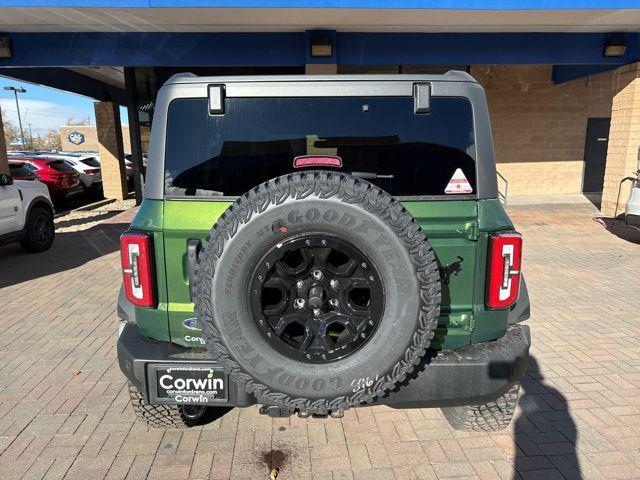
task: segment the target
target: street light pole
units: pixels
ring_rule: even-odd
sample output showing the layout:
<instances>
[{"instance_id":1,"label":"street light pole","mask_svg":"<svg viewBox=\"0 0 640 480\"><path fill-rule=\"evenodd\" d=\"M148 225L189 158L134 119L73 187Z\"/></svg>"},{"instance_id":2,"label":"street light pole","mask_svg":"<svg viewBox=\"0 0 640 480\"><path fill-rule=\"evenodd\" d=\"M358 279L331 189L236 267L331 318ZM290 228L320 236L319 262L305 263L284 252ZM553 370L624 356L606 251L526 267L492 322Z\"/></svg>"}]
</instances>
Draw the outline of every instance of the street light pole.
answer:
<instances>
[{"instance_id":1,"label":"street light pole","mask_svg":"<svg viewBox=\"0 0 640 480\"><path fill-rule=\"evenodd\" d=\"M19 106L18 93L26 93L26 90L23 88L18 88L10 86L5 86L4 89L5 90L14 92L15 99L20 130L21 134L21 138L22 148L26 148L25 142L25 138L22 124Z\"/></svg>"}]
</instances>

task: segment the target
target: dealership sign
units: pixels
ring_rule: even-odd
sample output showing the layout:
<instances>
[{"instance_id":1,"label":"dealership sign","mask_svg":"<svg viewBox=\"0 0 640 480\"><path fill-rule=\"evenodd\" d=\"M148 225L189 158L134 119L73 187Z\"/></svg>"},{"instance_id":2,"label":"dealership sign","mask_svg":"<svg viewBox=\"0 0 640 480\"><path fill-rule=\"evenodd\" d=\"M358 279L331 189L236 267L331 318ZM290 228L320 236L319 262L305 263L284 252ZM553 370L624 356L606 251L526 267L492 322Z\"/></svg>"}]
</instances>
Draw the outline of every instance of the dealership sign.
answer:
<instances>
[{"instance_id":1,"label":"dealership sign","mask_svg":"<svg viewBox=\"0 0 640 480\"><path fill-rule=\"evenodd\" d=\"M76 145L79 145L85 142L85 138L84 134L77 131L72 131L74 132L71 132L67 135L68 141Z\"/></svg>"}]
</instances>

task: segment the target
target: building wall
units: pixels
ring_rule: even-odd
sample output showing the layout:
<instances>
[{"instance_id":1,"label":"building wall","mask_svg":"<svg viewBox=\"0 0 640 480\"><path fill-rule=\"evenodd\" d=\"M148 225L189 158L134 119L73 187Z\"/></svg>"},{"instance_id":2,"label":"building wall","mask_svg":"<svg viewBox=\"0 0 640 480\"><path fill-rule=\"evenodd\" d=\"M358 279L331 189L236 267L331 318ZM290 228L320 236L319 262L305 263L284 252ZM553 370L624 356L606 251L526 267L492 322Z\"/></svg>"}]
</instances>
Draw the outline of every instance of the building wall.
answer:
<instances>
[{"instance_id":1,"label":"building wall","mask_svg":"<svg viewBox=\"0 0 640 480\"><path fill-rule=\"evenodd\" d=\"M94 152L98 151L98 141L96 127L95 125L89 125L87 126L61 126L60 129L61 142L63 151L89 151ZM124 150L125 153L130 153L131 151L129 131L129 127L125 125L121 127ZM142 146L143 152L147 152L150 132L148 127L141 125ZM72 143L69 139L69 134L73 132L78 132L84 135L84 142L78 145Z\"/></svg>"},{"instance_id":2,"label":"building wall","mask_svg":"<svg viewBox=\"0 0 640 480\"><path fill-rule=\"evenodd\" d=\"M601 211L608 216L622 213L630 192L631 182L619 183L622 179L630 176L640 168L640 62L619 68L616 73L612 112L612 118L609 138Z\"/></svg>"},{"instance_id":3,"label":"building wall","mask_svg":"<svg viewBox=\"0 0 640 480\"><path fill-rule=\"evenodd\" d=\"M550 65L505 66L495 65L477 65L471 67L471 74L482 84L486 91L493 130L497 169L509 181L509 195L576 194L582 192L585 136L588 117L610 117L614 84L614 73L605 73L559 85L554 85L551 79L552 69ZM499 178L499 186L502 191L504 183Z\"/></svg>"}]
</instances>

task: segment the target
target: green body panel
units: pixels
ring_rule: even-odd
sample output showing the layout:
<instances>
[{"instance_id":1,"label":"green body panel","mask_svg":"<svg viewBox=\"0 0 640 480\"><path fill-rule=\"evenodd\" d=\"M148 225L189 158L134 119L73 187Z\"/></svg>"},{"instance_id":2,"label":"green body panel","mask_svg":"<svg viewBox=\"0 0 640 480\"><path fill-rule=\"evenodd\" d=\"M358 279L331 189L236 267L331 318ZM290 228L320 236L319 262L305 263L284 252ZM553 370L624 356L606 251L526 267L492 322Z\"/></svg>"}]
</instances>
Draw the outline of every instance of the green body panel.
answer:
<instances>
[{"instance_id":1,"label":"green body panel","mask_svg":"<svg viewBox=\"0 0 640 480\"><path fill-rule=\"evenodd\" d=\"M165 255L167 267L166 281L170 293L169 312L169 323L171 327L171 340L175 343L187 346L202 346L200 332L189 329L184 326L184 320L194 316L194 306L190 299L187 257L187 244L189 240L196 239L203 240L209 232L216 221L232 202L222 201L182 201L166 200L165 205Z\"/></svg>"},{"instance_id":2,"label":"green body panel","mask_svg":"<svg viewBox=\"0 0 640 480\"><path fill-rule=\"evenodd\" d=\"M476 271L476 284L483 287L477 288L474 297L474 317L475 323L471 339L471 343L479 343L502 337L506 332L508 324L508 310L486 310L484 306L485 292L484 287L487 265L487 257L489 237L491 232L512 230L515 228L498 199L478 201L478 224L479 228L478 249L478 255Z\"/></svg>"},{"instance_id":3,"label":"green body panel","mask_svg":"<svg viewBox=\"0 0 640 480\"><path fill-rule=\"evenodd\" d=\"M168 294L166 278L165 250L163 230L164 211L164 202L156 200L145 200L141 205L130 227L131 230L139 230L153 233L153 239L156 283L157 309L149 308L135 307L137 327L143 335L158 340L170 341L168 314Z\"/></svg>"},{"instance_id":4,"label":"green body panel","mask_svg":"<svg viewBox=\"0 0 640 480\"><path fill-rule=\"evenodd\" d=\"M501 337L507 329L507 311L486 311L484 307L484 286L487 258L488 232L512 229L512 225L498 200L468 201L443 200L439 201L409 201L403 203L426 233L434 249L443 275L442 286L442 309L434 344L436 348L455 349L473 342L481 342ZM157 310L137 308L138 326L144 335L160 340L168 340L186 346L202 346L199 331L187 329L183 320L193 317L194 306L189 295L187 256L187 242L192 239L204 239L215 222L232 202L225 201L171 200L159 201L145 200L132 225L132 229L153 231L156 259L156 271L159 303Z\"/></svg>"}]
</instances>

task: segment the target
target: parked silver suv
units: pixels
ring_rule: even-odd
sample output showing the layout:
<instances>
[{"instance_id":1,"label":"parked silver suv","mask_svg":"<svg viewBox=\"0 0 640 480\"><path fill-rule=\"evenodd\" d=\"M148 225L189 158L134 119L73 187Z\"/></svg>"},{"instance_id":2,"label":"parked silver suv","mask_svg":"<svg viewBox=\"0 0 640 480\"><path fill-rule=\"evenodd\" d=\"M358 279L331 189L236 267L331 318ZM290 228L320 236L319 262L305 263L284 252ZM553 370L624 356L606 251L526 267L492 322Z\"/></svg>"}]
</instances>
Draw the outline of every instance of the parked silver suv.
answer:
<instances>
[{"instance_id":1,"label":"parked silver suv","mask_svg":"<svg viewBox=\"0 0 640 480\"><path fill-rule=\"evenodd\" d=\"M625 214L625 221L627 225L640 229L640 169L636 173L636 177L633 182L628 202L626 203Z\"/></svg>"}]
</instances>

